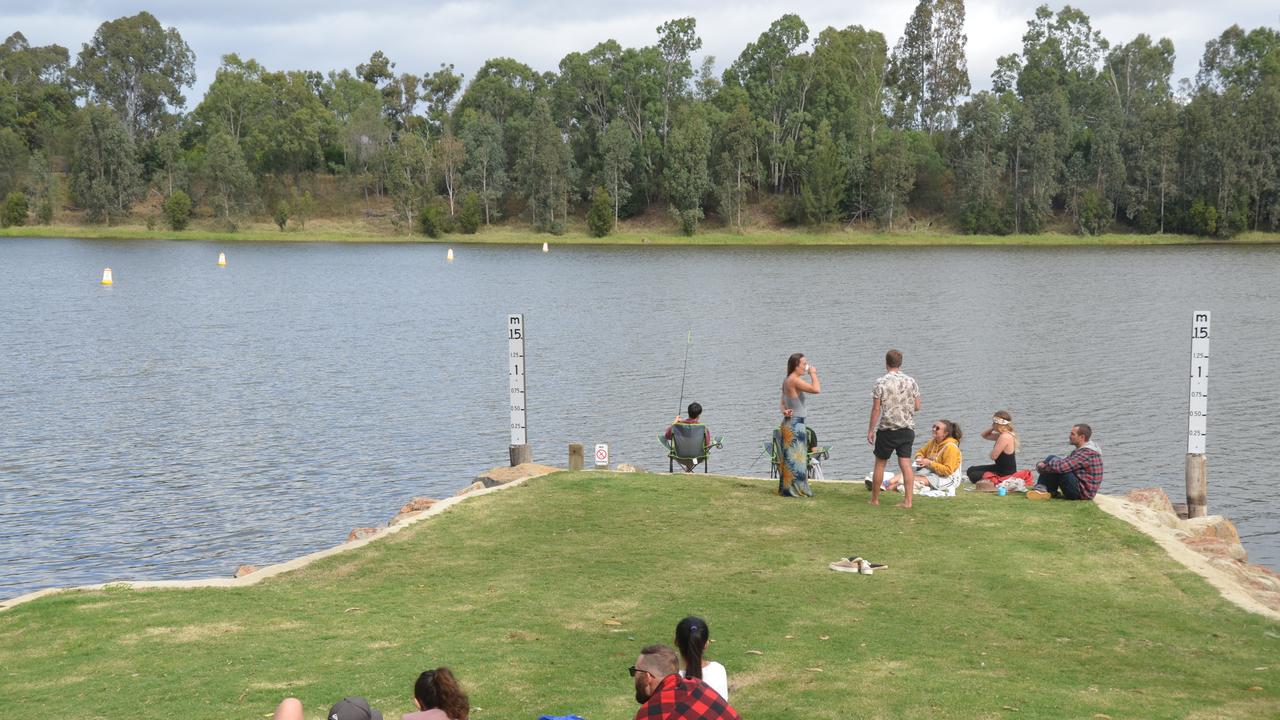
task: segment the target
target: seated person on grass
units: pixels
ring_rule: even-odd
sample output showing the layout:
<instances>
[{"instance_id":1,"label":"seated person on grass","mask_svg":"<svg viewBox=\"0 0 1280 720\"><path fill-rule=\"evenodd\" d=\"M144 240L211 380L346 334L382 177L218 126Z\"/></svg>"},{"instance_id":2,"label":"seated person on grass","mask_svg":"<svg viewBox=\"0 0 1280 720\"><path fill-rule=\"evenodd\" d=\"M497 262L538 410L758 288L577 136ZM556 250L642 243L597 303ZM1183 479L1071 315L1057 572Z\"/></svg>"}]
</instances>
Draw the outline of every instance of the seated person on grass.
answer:
<instances>
[{"instance_id":1,"label":"seated person on grass","mask_svg":"<svg viewBox=\"0 0 1280 720\"><path fill-rule=\"evenodd\" d=\"M1027 492L1027 499L1046 500L1052 497L1062 497L1069 500L1093 500L1103 480L1103 463L1099 448L1091 439L1091 426L1082 423L1072 426L1068 440L1074 449L1065 459L1052 454L1035 466L1039 472L1036 486Z\"/></svg>"},{"instance_id":2,"label":"seated person on grass","mask_svg":"<svg viewBox=\"0 0 1280 720\"><path fill-rule=\"evenodd\" d=\"M679 658L675 650L665 645L658 644L645 647L629 671L634 679L636 701L642 705L635 716L635 720L741 720L740 716L721 695L699 678L682 677L679 673Z\"/></svg>"},{"instance_id":3,"label":"seated person on grass","mask_svg":"<svg viewBox=\"0 0 1280 720\"><path fill-rule=\"evenodd\" d=\"M683 419L677 416L673 425L697 425L702 423L700 417L703 410L702 406L696 402L691 402L687 409L687 417ZM686 472L692 472L693 467L697 464L697 460L692 458L679 457L675 459L685 468ZM712 438L708 427L703 426L703 445L704 451L712 445ZM673 430L669 425L663 436L668 444L668 448L674 447Z\"/></svg>"},{"instance_id":4,"label":"seated person on grass","mask_svg":"<svg viewBox=\"0 0 1280 720\"><path fill-rule=\"evenodd\" d=\"M948 490L959 486L965 477L961 472L963 457L958 444L963 435L958 423L945 419L933 421L931 428L931 438L915 454L913 461L915 489ZM899 492L904 476L899 472L887 480L885 489Z\"/></svg>"}]
</instances>

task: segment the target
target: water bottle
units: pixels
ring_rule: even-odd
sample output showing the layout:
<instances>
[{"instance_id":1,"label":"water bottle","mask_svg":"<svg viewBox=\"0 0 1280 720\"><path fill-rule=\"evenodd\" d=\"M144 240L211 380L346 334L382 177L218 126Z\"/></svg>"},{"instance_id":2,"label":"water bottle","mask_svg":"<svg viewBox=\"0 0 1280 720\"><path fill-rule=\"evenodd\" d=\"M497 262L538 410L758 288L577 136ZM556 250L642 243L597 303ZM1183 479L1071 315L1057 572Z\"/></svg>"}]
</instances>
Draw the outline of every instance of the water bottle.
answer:
<instances>
[{"instance_id":1,"label":"water bottle","mask_svg":"<svg viewBox=\"0 0 1280 720\"><path fill-rule=\"evenodd\" d=\"M1001 497L1005 496L1007 493L1006 487L1000 486L997 491L997 495Z\"/></svg>"}]
</instances>

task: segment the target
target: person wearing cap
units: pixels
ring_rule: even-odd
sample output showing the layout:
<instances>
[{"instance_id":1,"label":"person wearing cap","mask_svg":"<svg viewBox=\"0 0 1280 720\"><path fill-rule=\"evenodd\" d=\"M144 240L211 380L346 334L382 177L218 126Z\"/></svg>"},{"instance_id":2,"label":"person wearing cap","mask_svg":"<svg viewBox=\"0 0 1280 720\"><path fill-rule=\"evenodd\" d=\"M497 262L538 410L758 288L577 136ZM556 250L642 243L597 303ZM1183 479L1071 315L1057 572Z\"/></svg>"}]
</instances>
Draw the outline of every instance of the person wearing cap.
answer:
<instances>
[{"instance_id":1,"label":"person wearing cap","mask_svg":"<svg viewBox=\"0 0 1280 720\"><path fill-rule=\"evenodd\" d=\"M326 716L327 720L383 720L382 714L379 710L371 708L367 700L362 697L347 697L335 704ZM277 707L273 716L273 720L304 720L303 706L300 700L291 697L283 700Z\"/></svg>"},{"instance_id":2,"label":"person wearing cap","mask_svg":"<svg viewBox=\"0 0 1280 720\"><path fill-rule=\"evenodd\" d=\"M699 678L684 677L679 674L679 656L671 647L661 644L645 646L629 671L634 679L636 701L642 705L635 715L635 720L741 720L740 716L723 697Z\"/></svg>"}]
</instances>

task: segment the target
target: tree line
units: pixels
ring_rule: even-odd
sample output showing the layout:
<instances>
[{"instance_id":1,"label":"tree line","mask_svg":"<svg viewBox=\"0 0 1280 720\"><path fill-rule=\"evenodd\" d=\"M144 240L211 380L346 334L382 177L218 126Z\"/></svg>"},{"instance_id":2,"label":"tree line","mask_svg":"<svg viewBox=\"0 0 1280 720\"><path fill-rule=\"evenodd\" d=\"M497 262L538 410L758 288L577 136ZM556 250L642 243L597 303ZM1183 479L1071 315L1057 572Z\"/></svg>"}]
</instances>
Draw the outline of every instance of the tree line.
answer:
<instances>
[{"instance_id":1,"label":"tree line","mask_svg":"<svg viewBox=\"0 0 1280 720\"><path fill-rule=\"evenodd\" d=\"M269 213L282 228L316 213L309 183L325 174L405 230L473 232L494 222L527 223L538 231L561 233L571 218L586 216L591 231L606 235L617 221L656 210L668 212L685 234L710 221L741 231L753 213L795 225L864 224L899 230L916 218L944 218L967 233L1034 233L1057 227L1087 234L1121 230L1227 236L1246 230L1280 230L1280 31L1232 26L1205 46L1196 77L1173 83L1173 42L1142 35L1112 46L1079 9L1039 7L1027 24L1020 51L999 59L988 90L972 93L967 67L964 0L920 0L894 48L880 32L855 25L816 33L794 14L780 16L718 74L714 57L703 56L695 18L672 19L658 27L653 45L625 48L613 39L564 57L554 72L539 72L513 58L491 58L467 81L447 63L430 73L403 72L380 50L352 70L274 71L249 58L226 54L204 96L188 111L184 90L194 85L194 55L179 33L145 12L104 22L74 58L60 45L34 47L17 31L0 45L0 185L4 223L50 222L60 204L69 203L91 222L118 222L149 194L160 195L168 221L179 230L199 210L231 226L250 213Z\"/></svg>"}]
</instances>

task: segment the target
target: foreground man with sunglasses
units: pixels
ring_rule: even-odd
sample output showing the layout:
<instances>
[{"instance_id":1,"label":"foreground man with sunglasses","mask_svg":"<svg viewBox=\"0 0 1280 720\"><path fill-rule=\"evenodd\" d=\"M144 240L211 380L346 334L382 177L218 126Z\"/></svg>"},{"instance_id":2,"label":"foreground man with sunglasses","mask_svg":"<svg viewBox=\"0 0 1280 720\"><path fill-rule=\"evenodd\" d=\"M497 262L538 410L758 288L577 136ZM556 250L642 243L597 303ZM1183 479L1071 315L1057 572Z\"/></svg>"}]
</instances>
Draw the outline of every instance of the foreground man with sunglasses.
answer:
<instances>
[{"instance_id":1,"label":"foreground man with sunglasses","mask_svg":"<svg viewBox=\"0 0 1280 720\"><path fill-rule=\"evenodd\" d=\"M634 720L741 720L739 714L713 689L700 679L683 677L678 673L679 659L676 651L666 645L658 644L645 647L629 671L634 679L636 700L642 705Z\"/></svg>"}]
</instances>

